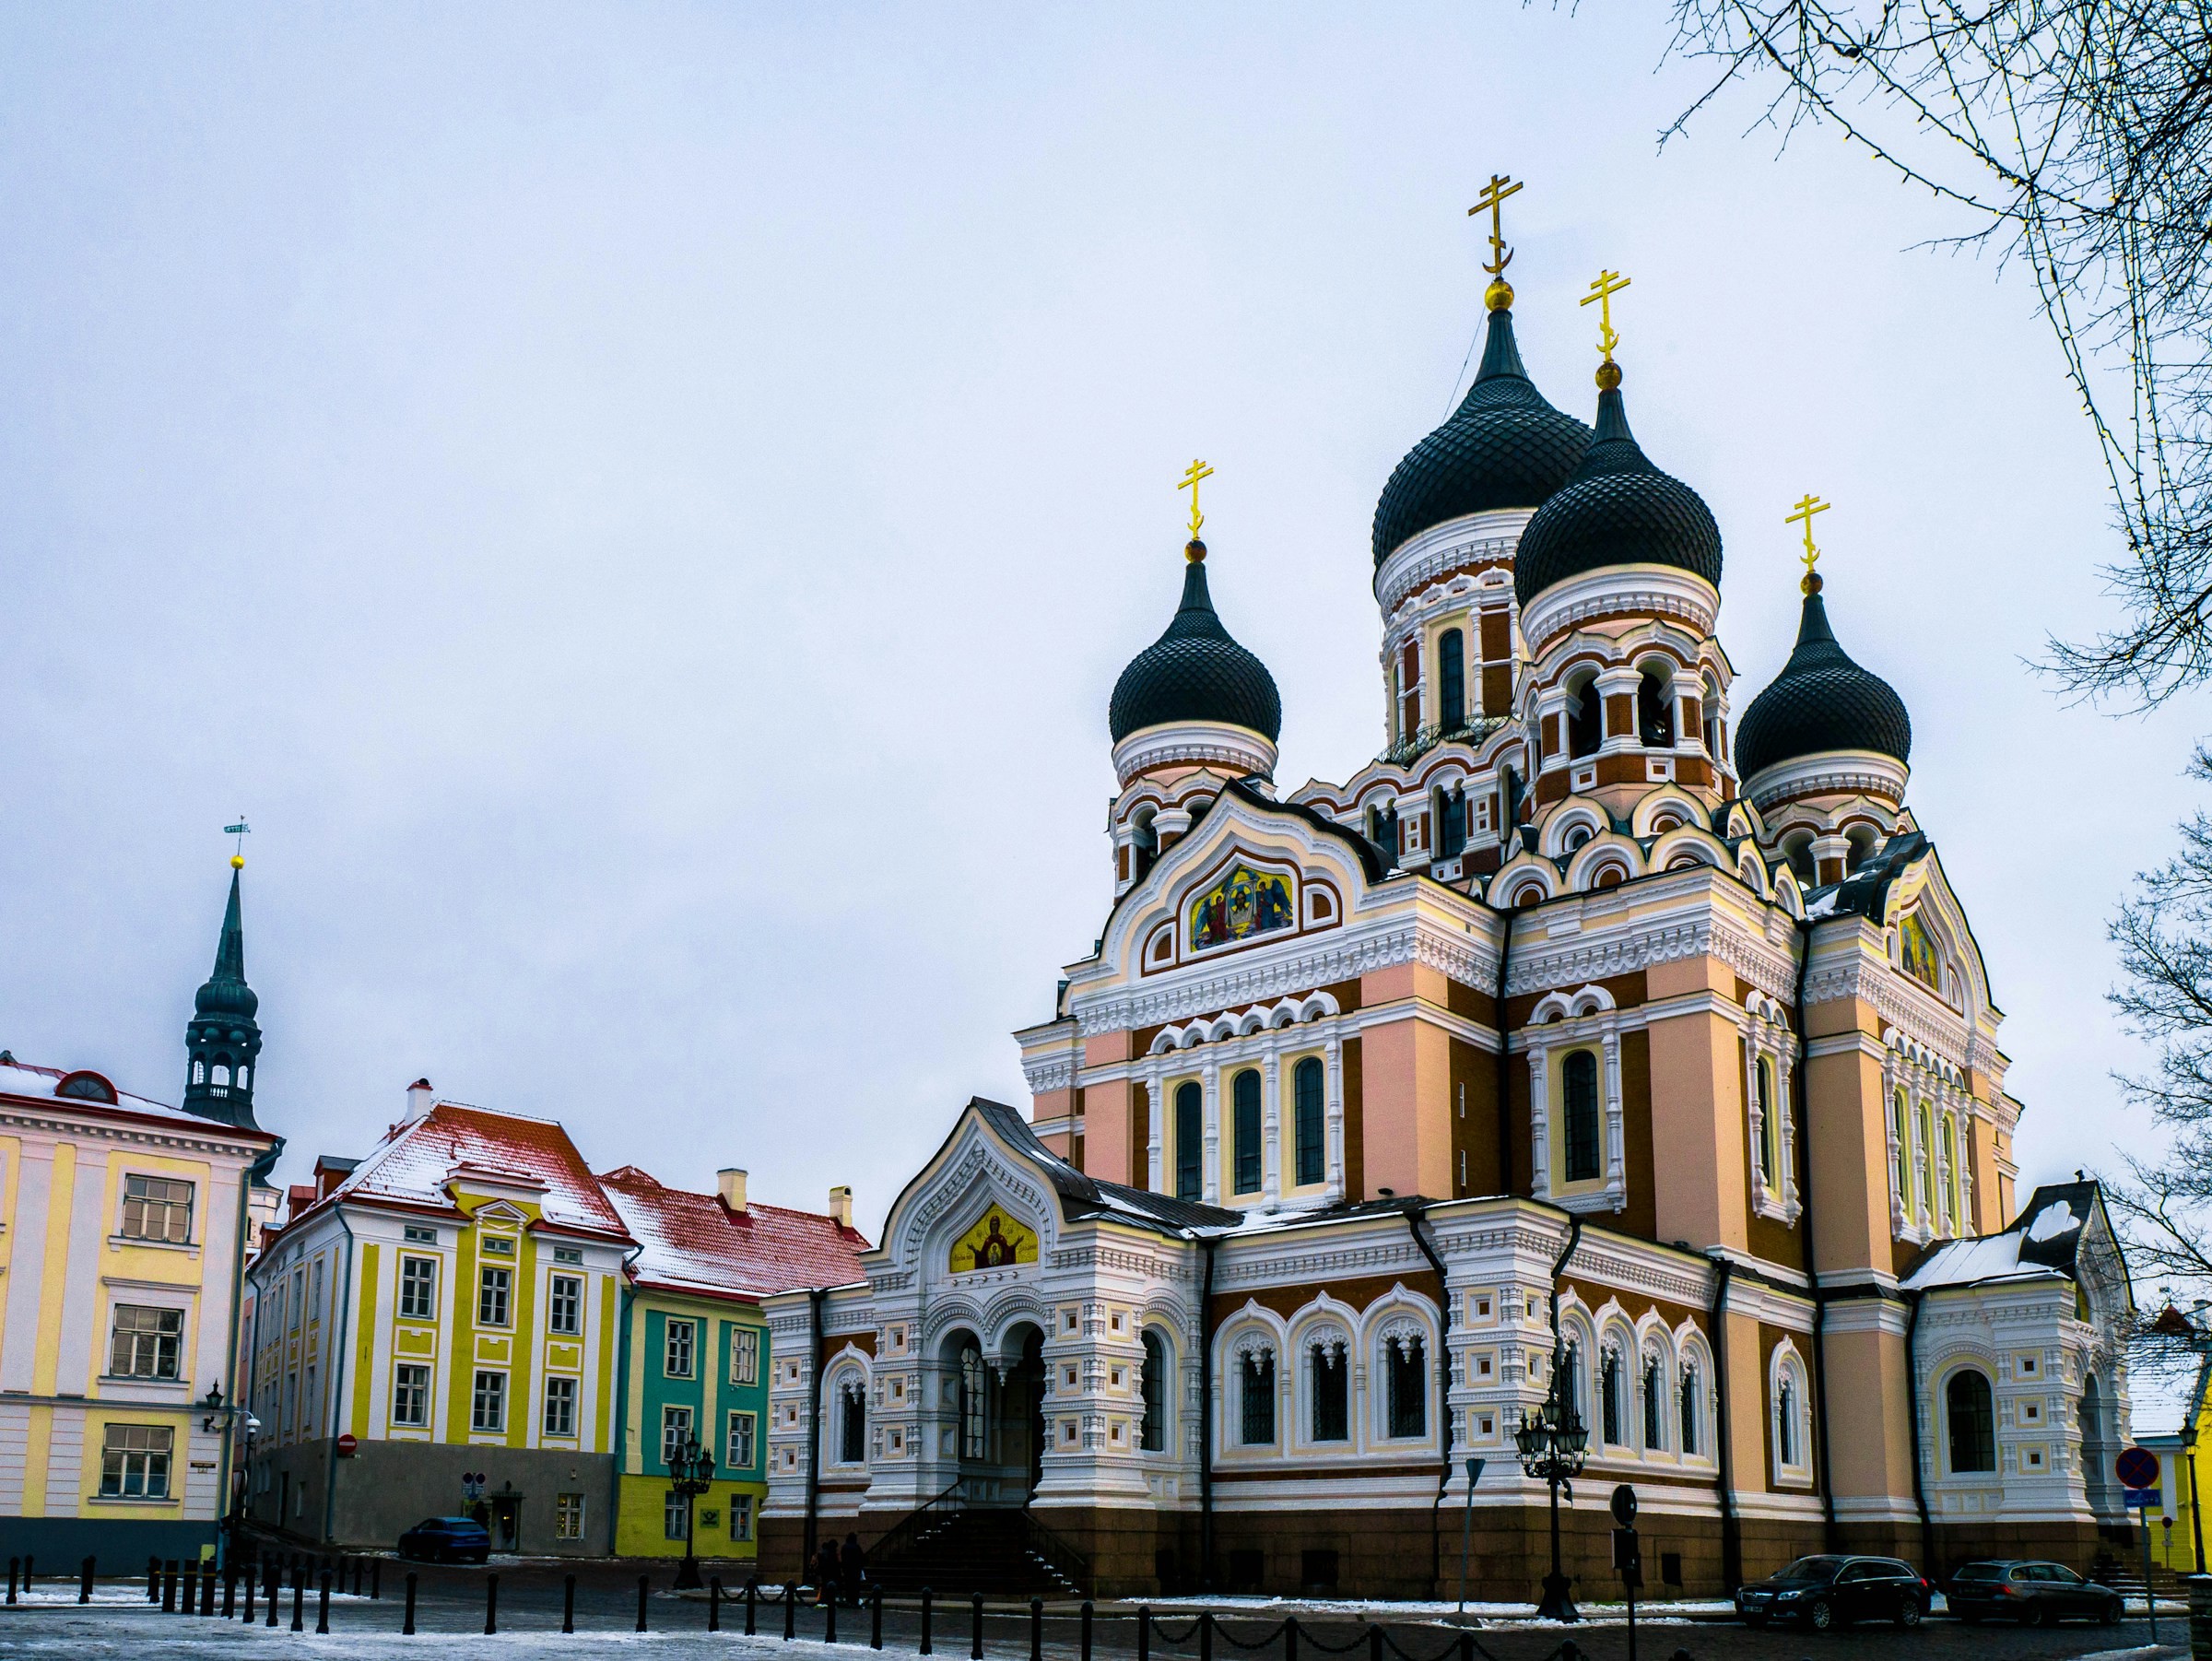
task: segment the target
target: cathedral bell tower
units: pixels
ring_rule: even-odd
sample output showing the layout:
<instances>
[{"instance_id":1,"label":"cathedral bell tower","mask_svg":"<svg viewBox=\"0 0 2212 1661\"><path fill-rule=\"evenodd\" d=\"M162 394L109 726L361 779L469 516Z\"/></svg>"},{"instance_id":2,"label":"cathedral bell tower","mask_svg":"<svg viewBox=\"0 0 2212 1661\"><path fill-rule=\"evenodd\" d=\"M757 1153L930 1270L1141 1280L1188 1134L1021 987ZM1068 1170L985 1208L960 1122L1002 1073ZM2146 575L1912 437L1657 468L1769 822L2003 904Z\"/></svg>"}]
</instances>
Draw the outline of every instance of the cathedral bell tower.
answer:
<instances>
[{"instance_id":1,"label":"cathedral bell tower","mask_svg":"<svg viewBox=\"0 0 2212 1661\"><path fill-rule=\"evenodd\" d=\"M228 901L212 973L195 995L195 1013L187 1025L188 1075L182 1103L187 1112L238 1126L259 1129L253 1113L253 1073L264 1039L255 1019L259 1000L245 980L241 908L241 855L234 854Z\"/></svg>"}]
</instances>

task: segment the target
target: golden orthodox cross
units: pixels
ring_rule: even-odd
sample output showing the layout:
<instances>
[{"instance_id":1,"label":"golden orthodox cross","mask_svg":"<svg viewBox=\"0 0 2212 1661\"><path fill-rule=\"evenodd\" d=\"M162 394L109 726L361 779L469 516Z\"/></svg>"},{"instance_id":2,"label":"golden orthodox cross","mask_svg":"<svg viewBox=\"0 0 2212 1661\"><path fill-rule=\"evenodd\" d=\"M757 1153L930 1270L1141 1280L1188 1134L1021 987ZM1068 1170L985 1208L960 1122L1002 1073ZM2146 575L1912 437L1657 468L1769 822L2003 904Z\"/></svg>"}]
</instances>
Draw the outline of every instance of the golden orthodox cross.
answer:
<instances>
[{"instance_id":1,"label":"golden orthodox cross","mask_svg":"<svg viewBox=\"0 0 2212 1661\"><path fill-rule=\"evenodd\" d=\"M1469 208L1468 215L1472 217L1487 208L1492 216L1492 228L1489 238L1493 261L1483 265L1483 269L1494 277L1500 277L1513 254L1502 242L1500 209L1503 199L1523 189L1523 183L1511 181L1509 176L1493 175L1475 206Z\"/></svg>"},{"instance_id":2,"label":"golden orthodox cross","mask_svg":"<svg viewBox=\"0 0 2212 1661\"><path fill-rule=\"evenodd\" d=\"M1585 306L1594 300L1601 304L1601 328L1599 348L1606 362L1611 363L1613 351L1619 342L1619 337L1610 324L1609 312L1610 296L1630 285L1632 280L1612 271L1601 270L1601 276L1591 284L1591 291L1578 301L1578 305Z\"/></svg>"},{"instance_id":3,"label":"golden orthodox cross","mask_svg":"<svg viewBox=\"0 0 2212 1661\"><path fill-rule=\"evenodd\" d=\"M1819 553L1813 540L1812 521L1815 514L1828 510L1832 506L1810 493L1806 493L1799 501L1793 512L1785 518L1785 524L1803 523L1805 552L1802 557L1809 578Z\"/></svg>"},{"instance_id":4,"label":"golden orthodox cross","mask_svg":"<svg viewBox=\"0 0 2212 1661\"><path fill-rule=\"evenodd\" d=\"M1205 519L1199 506L1199 483L1205 477L1212 476L1215 470L1208 465L1195 458L1176 488L1180 490L1187 488L1191 492L1191 513L1189 529L1192 539L1196 539Z\"/></svg>"}]
</instances>

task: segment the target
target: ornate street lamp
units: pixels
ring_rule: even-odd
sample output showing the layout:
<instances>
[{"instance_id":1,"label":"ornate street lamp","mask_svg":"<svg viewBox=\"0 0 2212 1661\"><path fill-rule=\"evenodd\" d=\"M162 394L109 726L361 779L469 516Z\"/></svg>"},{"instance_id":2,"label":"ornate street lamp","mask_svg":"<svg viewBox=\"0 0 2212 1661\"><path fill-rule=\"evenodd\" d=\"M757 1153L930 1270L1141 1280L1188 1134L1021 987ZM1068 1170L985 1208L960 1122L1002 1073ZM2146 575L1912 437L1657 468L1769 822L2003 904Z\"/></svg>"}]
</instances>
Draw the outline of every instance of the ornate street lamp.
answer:
<instances>
[{"instance_id":1,"label":"ornate street lamp","mask_svg":"<svg viewBox=\"0 0 2212 1661\"><path fill-rule=\"evenodd\" d=\"M715 1461L694 1436L688 1439L669 1464L672 1491L685 1502L685 1554L674 1584L677 1589L699 1589L701 1582L693 1548L693 1525L696 1497L711 1487Z\"/></svg>"},{"instance_id":2,"label":"ornate street lamp","mask_svg":"<svg viewBox=\"0 0 2212 1661\"><path fill-rule=\"evenodd\" d=\"M1588 1432L1571 1404L1560 1396L1567 1371L1554 1366L1551 1392L1534 1416L1524 1412L1513 1437L1525 1475L1547 1483L1549 1489L1551 1567L1543 1583L1543 1597L1536 1612L1539 1618L1571 1622L1581 1619L1571 1596L1571 1582L1562 1570L1559 1516L1559 1492L1564 1486L1571 1503L1571 1479L1582 1472L1586 1456Z\"/></svg>"}]
</instances>

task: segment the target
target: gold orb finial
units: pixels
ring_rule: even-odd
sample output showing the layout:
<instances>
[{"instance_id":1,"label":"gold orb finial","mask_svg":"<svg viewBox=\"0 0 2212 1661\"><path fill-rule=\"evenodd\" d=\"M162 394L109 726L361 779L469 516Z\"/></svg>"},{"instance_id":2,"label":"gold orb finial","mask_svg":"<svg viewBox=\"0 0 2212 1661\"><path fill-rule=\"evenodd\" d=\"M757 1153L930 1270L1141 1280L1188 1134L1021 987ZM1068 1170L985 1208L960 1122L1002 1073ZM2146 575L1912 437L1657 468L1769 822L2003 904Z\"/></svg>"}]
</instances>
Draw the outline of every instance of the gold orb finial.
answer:
<instances>
[{"instance_id":1,"label":"gold orb finial","mask_svg":"<svg viewBox=\"0 0 2212 1661\"><path fill-rule=\"evenodd\" d=\"M1493 312L1510 310L1514 298L1514 289L1501 277L1497 277L1487 287L1485 293L1486 309Z\"/></svg>"},{"instance_id":2,"label":"gold orb finial","mask_svg":"<svg viewBox=\"0 0 2212 1661\"><path fill-rule=\"evenodd\" d=\"M1193 564L1202 563L1206 558L1207 550L1206 546L1203 541L1194 536L1186 545L1184 551L1187 561Z\"/></svg>"},{"instance_id":3,"label":"gold orb finial","mask_svg":"<svg viewBox=\"0 0 2212 1661\"><path fill-rule=\"evenodd\" d=\"M1599 366L1595 377L1597 386L1603 391L1616 390L1621 383L1622 372L1618 363L1608 359Z\"/></svg>"},{"instance_id":4,"label":"gold orb finial","mask_svg":"<svg viewBox=\"0 0 2212 1661\"><path fill-rule=\"evenodd\" d=\"M230 866L235 870L241 869L245 862L241 854L234 854L230 858Z\"/></svg>"}]
</instances>

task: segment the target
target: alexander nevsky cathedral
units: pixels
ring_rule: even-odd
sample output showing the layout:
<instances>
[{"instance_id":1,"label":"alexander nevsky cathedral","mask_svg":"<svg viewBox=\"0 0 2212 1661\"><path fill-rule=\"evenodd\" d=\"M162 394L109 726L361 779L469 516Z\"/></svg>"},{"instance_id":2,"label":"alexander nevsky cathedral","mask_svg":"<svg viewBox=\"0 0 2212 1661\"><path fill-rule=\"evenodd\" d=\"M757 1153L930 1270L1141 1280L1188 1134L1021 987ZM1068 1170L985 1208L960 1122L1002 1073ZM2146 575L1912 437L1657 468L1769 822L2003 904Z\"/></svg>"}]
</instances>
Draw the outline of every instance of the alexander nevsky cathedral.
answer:
<instances>
[{"instance_id":1,"label":"alexander nevsky cathedral","mask_svg":"<svg viewBox=\"0 0 2212 1661\"><path fill-rule=\"evenodd\" d=\"M1339 782L1278 780L1277 683L1230 630L1265 572L1230 563L1216 594L1194 521L1173 617L1123 672L1111 701L1110 897L1094 947L1065 967L1049 1019L1018 1032L1029 1106L971 1100L895 1203L863 1283L771 1301L775 1371L762 1573L783 1575L818 1539L855 1531L893 1582L902 1561L950 1547L1111 1595L1195 1590L1452 1596L1471 1502L1471 1596L1526 1599L1551 1567L1552 1490L1524 1462L1536 1426L1582 1461L1559 1510L1566 1573L1593 1593L1609 1584L1606 1496L1634 1484L1651 1595L1706 1596L1820 1549L1899 1554L1932 1572L1974 1554L2087 1560L2124 1514L2107 1473L2126 1431L2126 1276L2094 1183L2016 1191L2015 1125L1990 971L1908 794L1912 726L1900 696L1845 644L1877 638L1878 596L1824 590L1811 561L1814 499L1799 503L1807 557L1796 644L1775 680L1746 697L1717 632L1724 536L1702 499L1639 444L1608 320L1595 391L1549 401L1521 358L1496 230L1486 342L1472 389L1382 484L1371 548L1385 723L1377 753ZM1133 549L1132 583L1160 565Z\"/></svg>"}]
</instances>

